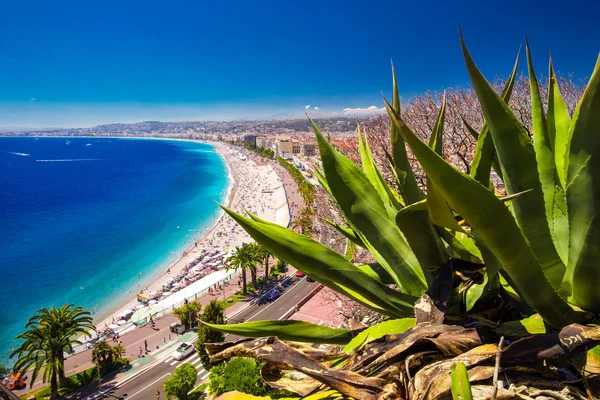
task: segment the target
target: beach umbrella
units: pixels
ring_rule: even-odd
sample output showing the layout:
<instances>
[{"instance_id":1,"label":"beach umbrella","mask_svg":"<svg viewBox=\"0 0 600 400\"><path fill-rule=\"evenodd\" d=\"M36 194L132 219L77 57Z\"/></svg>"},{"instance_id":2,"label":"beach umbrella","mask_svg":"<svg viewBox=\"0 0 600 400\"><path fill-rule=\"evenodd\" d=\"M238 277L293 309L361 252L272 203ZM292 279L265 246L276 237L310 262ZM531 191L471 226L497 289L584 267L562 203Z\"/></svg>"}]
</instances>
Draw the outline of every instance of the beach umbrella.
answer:
<instances>
[{"instance_id":1,"label":"beach umbrella","mask_svg":"<svg viewBox=\"0 0 600 400\"><path fill-rule=\"evenodd\" d=\"M130 310L126 310L126 311L119 313L118 316L119 318L123 318L130 314Z\"/></svg>"},{"instance_id":2,"label":"beach umbrella","mask_svg":"<svg viewBox=\"0 0 600 400\"><path fill-rule=\"evenodd\" d=\"M134 308L137 310L139 310L145 307L145 305L141 304L138 305Z\"/></svg>"},{"instance_id":3,"label":"beach umbrella","mask_svg":"<svg viewBox=\"0 0 600 400\"><path fill-rule=\"evenodd\" d=\"M108 326L108 328L113 329L117 329L119 326L116 324L112 324Z\"/></svg>"},{"instance_id":4,"label":"beach umbrella","mask_svg":"<svg viewBox=\"0 0 600 400\"><path fill-rule=\"evenodd\" d=\"M153 299L149 301L149 304L156 304L159 302Z\"/></svg>"},{"instance_id":5,"label":"beach umbrella","mask_svg":"<svg viewBox=\"0 0 600 400\"><path fill-rule=\"evenodd\" d=\"M117 324L118 325L120 326L126 324L127 322L126 320L122 319L118 321Z\"/></svg>"},{"instance_id":6,"label":"beach umbrella","mask_svg":"<svg viewBox=\"0 0 600 400\"><path fill-rule=\"evenodd\" d=\"M167 283L170 283L174 281L174 278L170 277L172 278L167 279Z\"/></svg>"}]
</instances>

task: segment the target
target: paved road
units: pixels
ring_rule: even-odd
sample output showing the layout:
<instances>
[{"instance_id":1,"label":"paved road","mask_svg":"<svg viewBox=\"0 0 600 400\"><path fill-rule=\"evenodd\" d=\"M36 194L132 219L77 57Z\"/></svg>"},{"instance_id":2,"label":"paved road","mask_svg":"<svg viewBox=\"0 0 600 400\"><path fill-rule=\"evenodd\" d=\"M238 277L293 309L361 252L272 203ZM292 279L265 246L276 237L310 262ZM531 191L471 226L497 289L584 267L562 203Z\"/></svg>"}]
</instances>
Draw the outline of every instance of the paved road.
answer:
<instances>
[{"instance_id":1,"label":"paved road","mask_svg":"<svg viewBox=\"0 0 600 400\"><path fill-rule=\"evenodd\" d=\"M188 362L196 367L198 379L196 386L207 380L208 372L202 367L198 354L194 354L181 361L176 361L171 358L172 353L179 343L186 341L195 342L197 335L193 331L179 337L174 343L159 350L152 352L141 360L137 360L134 369L140 370L145 367L145 371L138 374L125 375L120 381L103 386L104 396L100 395L96 388L91 388L72 398L83 399L96 399L100 398L111 399L156 399L155 394L158 389L162 394L164 381L168 378L179 365ZM298 302L317 287L318 283L312 282L307 282L305 278L299 278L294 276L279 298L275 301L251 306L232 318L233 322L267 320L280 318L290 310L295 307ZM233 335L226 335L226 341L232 341L240 338ZM159 398L164 399L164 393Z\"/></svg>"}]
</instances>

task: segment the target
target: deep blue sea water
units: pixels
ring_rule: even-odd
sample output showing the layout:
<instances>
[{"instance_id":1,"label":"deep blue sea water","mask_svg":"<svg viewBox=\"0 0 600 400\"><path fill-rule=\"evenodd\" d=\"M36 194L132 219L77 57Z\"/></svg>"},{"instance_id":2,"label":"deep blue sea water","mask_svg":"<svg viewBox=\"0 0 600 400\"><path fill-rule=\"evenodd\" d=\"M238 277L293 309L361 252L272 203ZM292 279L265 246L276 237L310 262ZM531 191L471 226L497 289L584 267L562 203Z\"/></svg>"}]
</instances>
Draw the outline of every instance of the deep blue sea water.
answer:
<instances>
[{"instance_id":1,"label":"deep blue sea water","mask_svg":"<svg viewBox=\"0 0 600 400\"><path fill-rule=\"evenodd\" d=\"M0 138L0 299L0 364L13 364L6 359L14 337L22 332L25 322L38 308L69 303L83 306L98 318L135 295L136 290L159 276L182 251L214 223L219 211L215 201L224 202L229 182L226 165L210 145L180 141L126 139L66 138Z\"/></svg>"}]
</instances>

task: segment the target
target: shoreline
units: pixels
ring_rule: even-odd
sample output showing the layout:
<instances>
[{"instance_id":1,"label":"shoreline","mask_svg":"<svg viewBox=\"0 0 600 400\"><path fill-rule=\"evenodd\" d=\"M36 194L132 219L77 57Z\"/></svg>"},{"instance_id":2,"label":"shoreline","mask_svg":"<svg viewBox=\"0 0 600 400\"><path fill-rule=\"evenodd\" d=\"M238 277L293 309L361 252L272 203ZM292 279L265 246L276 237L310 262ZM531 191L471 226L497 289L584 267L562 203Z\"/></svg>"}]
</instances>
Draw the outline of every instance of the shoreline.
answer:
<instances>
[{"instance_id":1,"label":"shoreline","mask_svg":"<svg viewBox=\"0 0 600 400\"><path fill-rule=\"evenodd\" d=\"M223 143L180 139L184 141L208 144L214 147L213 151L219 154L227 169L231 184L228 186L227 207L239 212L248 211L264 219L282 226L288 226L290 221L290 210L283 182L271 162L255 161L245 156L243 151ZM105 319L94 318L98 331L104 329L119 319L114 316L133 309L140 304L137 300L137 293L162 292L162 282L176 276L180 277L185 274L189 264L195 264L194 260L199 260L197 256L205 250L219 251L224 253L244 243L253 242L253 240L234 220L225 218L226 214L222 209L214 224L200 237L195 239L180 257L141 291L129 292L132 296L117 308L111 308L111 312L101 314ZM124 318L128 322L115 331L123 334L136 329L138 323L150 315L163 315L170 314L172 310L170 299L173 294L159 301L160 309L150 307L142 308L143 313L134 313L133 316ZM198 295L202 295L206 289L186 297L191 301ZM220 271L213 269L206 277L219 275ZM227 280L234 278L239 273L228 274ZM160 268L165 268L165 264Z\"/></svg>"},{"instance_id":2,"label":"shoreline","mask_svg":"<svg viewBox=\"0 0 600 400\"><path fill-rule=\"evenodd\" d=\"M159 267L155 268L159 274L144 286L149 291L153 291L162 285L162 283L170 277L179 274L188 262L183 262L185 258L191 254L196 247L194 243L200 243L218 228L225 215L224 211L219 208L219 215L199 237L194 237L181 247L175 250L182 253L172 262L161 262ZM238 185L237 178L233 172L229 160L223 152L225 145L217 143L211 143L206 141L196 140L156 138L132 138L130 139L173 140L206 144L214 147L210 150L218 154L222 161L226 169L229 183L226 189L226 206L230 207L234 200ZM96 327L99 330L112 323L114 316L126 310L132 309L138 304L137 297L139 291L137 287L132 287L128 293L128 299L118 303L119 306L113 307L97 316L93 316ZM114 138L121 139L119 136Z\"/></svg>"}]
</instances>

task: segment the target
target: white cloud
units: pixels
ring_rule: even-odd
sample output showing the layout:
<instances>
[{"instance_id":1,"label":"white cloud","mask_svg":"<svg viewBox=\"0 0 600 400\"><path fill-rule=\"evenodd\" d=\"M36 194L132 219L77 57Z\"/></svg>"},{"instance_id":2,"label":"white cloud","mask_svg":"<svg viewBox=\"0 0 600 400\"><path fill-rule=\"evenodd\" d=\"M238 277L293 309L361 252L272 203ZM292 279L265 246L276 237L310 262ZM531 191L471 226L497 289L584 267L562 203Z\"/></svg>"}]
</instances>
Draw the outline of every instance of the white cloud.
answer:
<instances>
[{"instance_id":1,"label":"white cloud","mask_svg":"<svg viewBox=\"0 0 600 400\"><path fill-rule=\"evenodd\" d=\"M377 114L385 112L385 107L379 108L373 105L366 108L344 108L343 110L343 114L346 115L368 115Z\"/></svg>"},{"instance_id":2,"label":"white cloud","mask_svg":"<svg viewBox=\"0 0 600 400\"><path fill-rule=\"evenodd\" d=\"M319 107L315 106L314 109L315 110L319 110Z\"/></svg>"},{"instance_id":3,"label":"white cloud","mask_svg":"<svg viewBox=\"0 0 600 400\"><path fill-rule=\"evenodd\" d=\"M36 98L32 97L31 99L30 97L30 101L36 101Z\"/></svg>"},{"instance_id":4,"label":"white cloud","mask_svg":"<svg viewBox=\"0 0 600 400\"><path fill-rule=\"evenodd\" d=\"M306 110L310 109L310 105L307 105L303 108Z\"/></svg>"}]
</instances>

